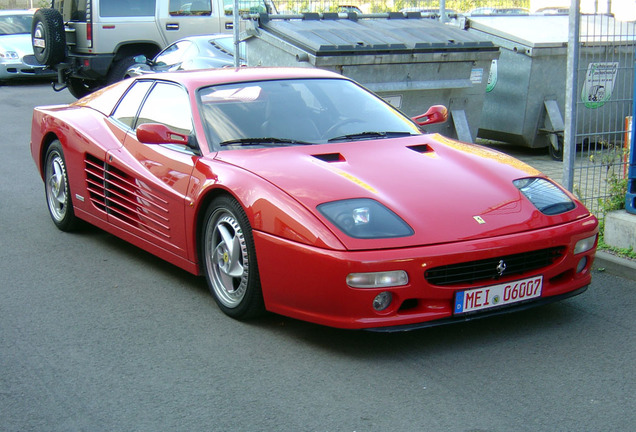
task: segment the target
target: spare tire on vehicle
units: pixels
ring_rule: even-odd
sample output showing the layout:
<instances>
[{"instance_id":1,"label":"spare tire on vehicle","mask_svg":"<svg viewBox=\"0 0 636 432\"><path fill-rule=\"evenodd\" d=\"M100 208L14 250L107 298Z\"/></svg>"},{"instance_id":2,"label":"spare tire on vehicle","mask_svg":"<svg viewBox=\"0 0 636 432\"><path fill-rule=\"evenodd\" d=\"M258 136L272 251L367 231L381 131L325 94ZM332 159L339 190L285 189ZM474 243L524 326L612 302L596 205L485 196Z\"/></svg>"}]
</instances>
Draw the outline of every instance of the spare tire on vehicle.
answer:
<instances>
[{"instance_id":1,"label":"spare tire on vehicle","mask_svg":"<svg viewBox=\"0 0 636 432\"><path fill-rule=\"evenodd\" d=\"M52 8L40 8L34 14L31 33L33 50L36 60L41 64L49 66L55 66L65 60L66 48L65 34L63 18L60 12Z\"/></svg>"}]
</instances>

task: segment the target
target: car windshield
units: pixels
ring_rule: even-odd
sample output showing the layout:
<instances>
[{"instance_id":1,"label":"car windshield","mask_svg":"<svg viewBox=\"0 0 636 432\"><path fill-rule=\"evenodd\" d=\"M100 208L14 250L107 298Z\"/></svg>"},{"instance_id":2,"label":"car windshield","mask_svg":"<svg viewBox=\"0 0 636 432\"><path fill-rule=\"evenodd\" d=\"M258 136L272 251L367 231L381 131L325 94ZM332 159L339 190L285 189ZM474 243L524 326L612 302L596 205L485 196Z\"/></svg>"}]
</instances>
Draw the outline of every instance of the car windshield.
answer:
<instances>
[{"instance_id":1,"label":"car windshield","mask_svg":"<svg viewBox=\"0 0 636 432\"><path fill-rule=\"evenodd\" d=\"M31 32L32 16L30 15L2 15L0 18L0 35L28 34Z\"/></svg>"},{"instance_id":2,"label":"car windshield","mask_svg":"<svg viewBox=\"0 0 636 432\"><path fill-rule=\"evenodd\" d=\"M413 122L391 106L363 88L348 80L335 78L331 79L289 79L227 84L201 88L198 93L201 116L212 150L272 146L318 144L328 142L373 139L419 134L419 129Z\"/></svg>"}]
</instances>

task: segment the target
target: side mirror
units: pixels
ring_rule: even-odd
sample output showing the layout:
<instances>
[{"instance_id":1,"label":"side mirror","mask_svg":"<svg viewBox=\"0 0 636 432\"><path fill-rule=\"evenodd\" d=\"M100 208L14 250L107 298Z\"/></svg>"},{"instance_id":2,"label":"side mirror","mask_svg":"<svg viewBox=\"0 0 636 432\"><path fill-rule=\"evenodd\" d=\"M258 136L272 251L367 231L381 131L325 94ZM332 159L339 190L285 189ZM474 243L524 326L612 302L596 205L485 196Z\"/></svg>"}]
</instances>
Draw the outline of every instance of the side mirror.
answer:
<instances>
[{"instance_id":1,"label":"side mirror","mask_svg":"<svg viewBox=\"0 0 636 432\"><path fill-rule=\"evenodd\" d=\"M447 108L443 105L433 105L423 114L412 118L412 120L420 126L439 123L444 123L448 118L448 112Z\"/></svg>"},{"instance_id":2,"label":"side mirror","mask_svg":"<svg viewBox=\"0 0 636 432\"><path fill-rule=\"evenodd\" d=\"M171 130L166 125L154 123L146 123L137 127L136 132L137 139L142 143L147 144L177 144L187 146L189 146L189 136L185 134L179 133Z\"/></svg>"},{"instance_id":3,"label":"side mirror","mask_svg":"<svg viewBox=\"0 0 636 432\"><path fill-rule=\"evenodd\" d=\"M134 62L137 63L142 63L144 64L148 62L148 60L146 56L144 55L138 55L134 57Z\"/></svg>"}]
</instances>

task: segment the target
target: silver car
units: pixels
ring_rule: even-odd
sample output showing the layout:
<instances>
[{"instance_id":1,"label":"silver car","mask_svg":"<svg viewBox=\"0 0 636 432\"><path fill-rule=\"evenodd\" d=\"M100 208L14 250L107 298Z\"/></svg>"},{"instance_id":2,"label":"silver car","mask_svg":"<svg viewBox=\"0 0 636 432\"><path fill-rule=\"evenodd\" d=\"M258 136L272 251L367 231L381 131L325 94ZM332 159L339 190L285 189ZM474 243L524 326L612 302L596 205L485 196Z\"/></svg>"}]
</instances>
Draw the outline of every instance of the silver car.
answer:
<instances>
[{"instance_id":1,"label":"silver car","mask_svg":"<svg viewBox=\"0 0 636 432\"><path fill-rule=\"evenodd\" d=\"M183 70L193 70L213 68L232 67L234 63L235 47L232 35L222 34L185 37L169 45L151 60L141 56L135 58L136 63L127 70L125 77L138 76L149 73ZM245 55L241 51L239 59L239 63L243 64Z\"/></svg>"},{"instance_id":2,"label":"silver car","mask_svg":"<svg viewBox=\"0 0 636 432\"><path fill-rule=\"evenodd\" d=\"M19 77L31 77L38 76L47 77L52 77L56 75L55 71L48 69L44 66L38 63L34 56L31 41L31 30L33 15L33 11L23 10L0 10L0 80L4 80Z\"/></svg>"}]
</instances>

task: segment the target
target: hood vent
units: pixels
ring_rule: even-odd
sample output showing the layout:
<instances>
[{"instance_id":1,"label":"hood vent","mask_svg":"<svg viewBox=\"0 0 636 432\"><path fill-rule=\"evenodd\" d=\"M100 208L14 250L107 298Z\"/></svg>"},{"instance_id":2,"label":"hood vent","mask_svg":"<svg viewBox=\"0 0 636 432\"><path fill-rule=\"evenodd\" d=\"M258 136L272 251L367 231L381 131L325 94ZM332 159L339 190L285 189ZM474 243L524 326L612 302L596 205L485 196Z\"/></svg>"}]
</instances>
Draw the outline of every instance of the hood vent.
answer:
<instances>
[{"instance_id":1,"label":"hood vent","mask_svg":"<svg viewBox=\"0 0 636 432\"><path fill-rule=\"evenodd\" d=\"M311 155L315 158L328 163L339 162L345 162L346 160L342 154L338 153L326 153L328 154L323 154Z\"/></svg>"},{"instance_id":2,"label":"hood vent","mask_svg":"<svg viewBox=\"0 0 636 432\"><path fill-rule=\"evenodd\" d=\"M422 145L407 146L407 148L419 153L426 153L433 152L433 150L429 145L425 144L420 144Z\"/></svg>"}]
</instances>

